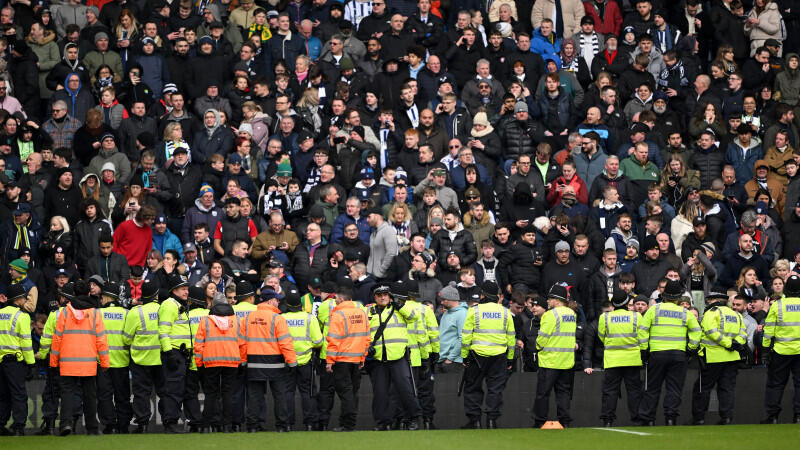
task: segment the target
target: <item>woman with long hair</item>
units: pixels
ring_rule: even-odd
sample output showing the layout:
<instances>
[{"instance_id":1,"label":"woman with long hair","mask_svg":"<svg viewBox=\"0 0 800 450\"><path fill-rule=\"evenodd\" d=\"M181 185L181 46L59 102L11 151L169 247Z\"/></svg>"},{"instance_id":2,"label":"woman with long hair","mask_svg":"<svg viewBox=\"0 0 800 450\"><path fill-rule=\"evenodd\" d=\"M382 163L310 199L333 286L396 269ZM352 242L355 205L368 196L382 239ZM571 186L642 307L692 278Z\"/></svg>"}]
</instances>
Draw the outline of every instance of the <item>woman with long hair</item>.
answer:
<instances>
[{"instance_id":1,"label":"woman with long hair","mask_svg":"<svg viewBox=\"0 0 800 450\"><path fill-rule=\"evenodd\" d=\"M218 292L224 293L227 286L228 286L235 282L231 276L224 274L224 269L223 264L219 261L214 261L209 264L208 274L207 272L196 285L196 286L206 289L207 284L211 283L215 285Z\"/></svg>"},{"instance_id":2,"label":"woman with long hair","mask_svg":"<svg viewBox=\"0 0 800 450\"><path fill-rule=\"evenodd\" d=\"M754 56L757 49L762 47L767 39L773 39L782 42L782 16L777 3L770 0L755 0L752 10L748 13L744 26L744 30L750 40L750 57ZM782 47L779 45L777 56L782 56Z\"/></svg>"},{"instance_id":3,"label":"woman with long hair","mask_svg":"<svg viewBox=\"0 0 800 450\"><path fill-rule=\"evenodd\" d=\"M134 177L124 192L121 197L121 201L116 204L111 215L111 220L115 227L126 220L133 219L140 208L146 205L150 205L154 207L158 210L158 204L154 199L150 198L146 191L143 188L141 178Z\"/></svg>"},{"instance_id":4,"label":"woman with long hair","mask_svg":"<svg viewBox=\"0 0 800 450\"><path fill-rule=\"evenodd\" d=\"M443 228L444 212L444 208L440 205L435 205L429 209L427 225L426 248L429 248L431 242L434 234Z\"/></svg>"},{"instance_id":5,"label":"woman with long hair","mask_svg":"<svg viewBox=\"0 0 800 450\"><path fill-rule=\"evenodd\" d=\"M660 188L666 199L669 204L674 207L680 204L684 194L687 188L692 187L699 189L700 185L699 172L691 169L687 169L686 164L681 155L675 154L671 154L666 163L661 173L661 177Z\"/></svg>"},{"instance_id":6,"label":"woman with long hair","mask_svg":"<svg viewBox=\"0 0 800 450\"><path fill-rule=\"evenodd\" d=\"M698 206L694 202L688 201L684 201L680 208L677 216L670 222L670 235L673 240L674 246L678 255L685 259L690 255L681 255L681 249L683 242L688 234L693 232L693 223L695 218L700 214Z\"/></svg>"},{"instance_id":7,"label":"woman with long hair","mask_svg":"<svg viewBox=\"0 0 800 450\"><path fill-rule=\"evenodd\" d=\"M116 46L118 49L122 60L123 70L126 70L128 62L132 55L131 51L133 43L139 42L140 32L140 26L135 16L130 9L125 8L121 10L114 32L116 39Z\"/></svg>"},{"instance_id":8,"label":"woman with long hair","mask_svg":"<svg viewBox=\"0 0 800 450\"><path fill-rule=\"evenodd\" d=\"M687 259L686 263L682 266L680 271L681 279L684 280L684 288L690 293L692 300L692 305L697 308L702 316L705 306L705 299L717 278L717 271L711 260L714 254L710 249L704 248L699 249L695 249L692 256Z\"/></svg>"},{"instance_id":9,"label":"woman with long hair","mask_svg":"<svg viewBox=\"0 0 800 450\"><path fill-rule=\"evenodd\" d=\"M689 133L692 141L696 141L705 129L711 129L719 141L727 135L727 128L723 116L714 103L709 102L700 105L689 123Z\"/></svg>"},{"instance_id":10,"label":"woman with long hair","mask_svg":"<svg viewBox=\"0 0 800 450\"><path fill-rule=\"evenodd\" d=\"M722 64L726 77L735 72L739 70L738 66L734 59L734 55L735 53L733 48L730 44L724 43L718 47L717 53L715 58L712 62L712 64L718 62Z\"/></svg>"},{"instance_id":11,"label":"woman with long hair","mask_svg":"<svg viewBox=\"0 0 800 450\"><path fill-rule=\"evenodd\" d=\"M410 237L418 231L416 223L412 219L412 214L409 207L406 203L395 202L391 208L388 215L388 221L394 228L397 236L398 248L409 244L410 240Z\"/></svg>"},{"instance_id":12,"label":"woman with long hair","mask_svg":"<svg viewBox=\"0 0 800 450\"><path fill-rule=\"evenodd\" d=\"M252 88L250 81L246 76L239 75L234 77L231 88L226 95L230 102L232 114L232 122L239 123L242 121L242 107L245 102L252 101L253 96L251 88Z\"/></svg>"},{"instance_id":13,"label":"woman with long hair","mask_svg":"<svg viewBox=\"0 0 800 450\"><path fill-rule=\"evenodd\" d=\"M178 122L169 122L165 128L162 137L162 141L157 145L155 153L156 155L156 164L160 167L168 168L172 164L172 159L175 149L179 148L185 148L190 156L189 160L191 161L191 150L188 142L184 139L182 125Z\"/></svg>"},{"instance_id":14,"label":"woman with long hair","mask_svg":"<svg viewBox=\"0 0 800 450\"><path fill-rule=\"evenodd\" d=\"M738 278L735 283L737 291L752 298L764 299L768 295L763 285L762 281L758 279L757 273L755 268L751 266L744 266L741 270Z\"/></svg>"},{"instance_id":15,"label":"woman with long hair","mask_svg":"<svg viewBox=\"0 0 800 450\"><path fill-rule=\"evenodd\" d=\"M262 153L266 151L269 134L269 126L271 122L271 118L263 112L262 108L253 101L245 101L242 106L242 117L241 124L250 124L253 131L252 138L260 149Z\"/></svg>"},{"instance_id":16,"label":"woman with long hair","mask_svg":"<svg viewBox=\"0 0 800 450\"><path fill-rule=\"evenodd\" d=\"M295 111L302 117L303 123L308 127L312 127L314 134L319 134L322 125L322 121L319 112L319 92L318 88L311 87L303 90L301 95L295 106Z\"/></svg>"},{"instance_id":17,"label":"woman with long hair","mask_svg":"<svg viewBox=\"0 0 800 450\"><path fill-rule=\"evenodd\" d=\"M50 226L48 231L41 241L39 247L39 255L42 261L49 261L53 254L61 247L61 253L66 255L67 260L71 260L73 253L72 245L73 241L72 235L69 224L65 217L56 215L50 219Z\"/></svg>"},{"instance_id":18,"label":"woman with long hair","mask_svg":"<svg viewBox=\"0 0 800 450\"><path fill-rule=\"evenodd\" d=\"M154 281L156 272L163 267L163 257L160 251L156 249L151 249L147 256L145 265L145 269L143 277L146 281Z\"/></svg>"}]
</instances>

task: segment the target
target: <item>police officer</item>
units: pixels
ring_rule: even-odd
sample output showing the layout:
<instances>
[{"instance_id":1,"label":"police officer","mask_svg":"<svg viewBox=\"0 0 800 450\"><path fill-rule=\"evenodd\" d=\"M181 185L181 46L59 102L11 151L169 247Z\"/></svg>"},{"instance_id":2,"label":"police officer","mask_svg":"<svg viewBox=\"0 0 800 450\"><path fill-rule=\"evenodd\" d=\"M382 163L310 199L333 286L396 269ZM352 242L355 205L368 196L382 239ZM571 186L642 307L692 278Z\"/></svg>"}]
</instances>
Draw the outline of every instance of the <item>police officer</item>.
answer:
<instances>
[{"instance_id":1,"label":"police officer","mask_svg":"<svg viewBox=\"0 0 800 450\"><path fill-rule=\"evenodd\" d=\"M177 425L180 416L185 394L185 380L192 357L193 337L190 333L186 303L188 295L188 283L185 278L177 274L172 274L169 279L170 297L161 304L158 313L158 324L159 340L161 347L164 372L164 395L160 397L163 405L162 418L165 433L178 433L182 432ZM187 417L191 423L199 423L201 417ZM187 416L191 416L190 411L186 411Z\"/></svg>"},{"instance_id":2,"label":"police officer","mask_svg":"<svg viewBox=\"0 0 800 450\"><path fill-rule=\"evenodd\" d=\"M60 307L50 312L46 321L40 341L40 347L35 359L46 361L47 370L45 384L42 396L42 410L43 420L38 435L51 435L55 434L55 421L58 415L59 402L60 398L60 383L58 374L58 370L49 366L49 354L53 335L59 315L62 314L66 305L74 296L74 287L73 283L66 283L58 292L57 296Z\"/></svg>"},{"instance_id":3,"label":"police officer","mask_svg":"<svg viewBox=\"0 0 800 450\"><path fill-rule=\"evenodd\" d=\"M800 365L800 277L792 275L787 280L784 290L786 298L777 300L771 305L764 324L762 345L769 353L769 361L765 397L765 406L767 417L762 423L776 424L781 410L781 403L784 389L788 381L789 373L793 373L794 391L794 412L793 423L800 423Z\"/></svg>"},{"instance_id":4,"label":"police officer","mask_svg":"<svg viewBox=\"0 0 800 450\"><path fill-rule=\"evenodd\" d=\"M719 403L720 425L731 424L734 409L736 380L740 358L739 351L743 350L746 343L746 327L741 315L727 306L728 296L723 290L712 290L706 297L707 304L701 324L702 334L700 356L705 359L705 364L700 364L700 375L694 385L692 401L693 424L700 425L705 424L705 414L708 408L711 391L716 384Z\"/></svg>"},{"instance_id":5,"label":"police officer","mask_svg":"<svg viewBox=\"0 0 800 450\"><path fill-rule=\"evenodd\" d=\"M642 393L640 374L642 363L640 351L639 327L642 317L637 311L627 311L629 299L626 293L619 289L615 288L611 300L611 311L603 313L598 320L598 337L604 346L603 359L604 374L602 392L601 420L604 427L611 427L616 417L617 402L620 395L621 383L625 380L628 408L631 415L631 420L635 422Z\"/></svg>"},{"instance_id":6,"label":"police officer","mask_svg":"<svg viewBox=\"0 0 800 450\"><path fill-rule=\"evenodd\" d=\"M27 395L25 383L25 379L29 369L35 362L32 348L30 315L21 309L27 300L27 294L25 288L22 284L14 284L8 287L6 306L0 309L0 435L6 436L10 435L23 436L28 414ZM10 432L5 426L13 414L13 422Z\"/></svg>"},{"instance_id":7,"label":"police officer","mask_svg":"<svg viewBox=\"0 0 800 450\"><path fill-rule=\"evenodd\" d=\"M503 402L503 392L507 378L507 373L512 369L515 344L515 333L512 316L509 310L496 302L492 302L489 296L481 296L479 304L468 309L462 330L462 339L461 354L465 369L463 377L464 409L469 421L461 428L468 429L481 429L482 405L484 401L483 383L486 383L487 391L485 396L486 408L486 428L497 428L497 420L500 416ZM447 287L443 288L439 295L443 298L454 298L452 291L457 289L455 283L451 282Z\"/></svg>"},{"instance_id":8,"label":"police officer","mask_svg":"<svg viewBox=\"0 0 800 450\"><path fill-rule=\"evenodd\" d=\"M565 286L556 283L551 288L548 294L548 310L542 317L536 344L538 355L539 366L536 395L532 412L534 423L534 427L539 428L546 422L548 414L550 391L555 390L558 421L566 428L571 421L570 410L570 403L574 379L573 369L575 361L577 318L573 310L567 307L568 299L568 292ZM514 335L512 331L509 347L509 353L512 349Z\"/></svg>"},{"instance_id":9,"label":"police officer","mask_svg":"<svg viewBox=\"0 0 800 450\"><path fill-rule=\"evenodd\" d=\"M232 429L237 432L240 431L241 426L245 421L245 406L247 379L246 376L247 370L237 370L233 384L232 407L233 414L232 423ZM232 305L236 318L239 323L243 322L249 314L257 308L255 304L255 293L251 283L247 281L241 280L236 285L236 292L235 297L236 303Z\"/></svg>"},{"instance_id":10,"label":"police officer","mask_svg":"<svg viewBox=\"0 0 800 450\"><path fill-rule=\"evenodd\" d=\"M97 387L98 411L101 423L104 427L103 434L126 433L133 415L130 399L130 383L129 378L130 348L124 345L123 331L128 310L119 305L120 285L111 281L104 284L101 295L101 315L106 332L109 349L110 369L98 372Z\"/></svg>"},{"instance_id":11,"label":"police officer","mask_svg":"<svg viewBox=\"0 0 800 450\"><path fill-rule=\"evenodd\" d=\"M423 428L427 430L436 428L433 422L435 414L434 380L433 369L439 358L440 347L438 325L435 314L429 303L419 303L420 297L418 281L414 280L404 281L407 286L409 301L416 305L415 309L418 313L420 326L428 343L422 350L427 352L427 358L423 357L419 369L417 381L417 395L423 415Z\"/></svg>"},{"instance_id":12,"label":"police officer","mask_svg":"<svg viewBox=\"0 0 800 450\"><path fill-rule=\"evenodd\" d=\"M286 398L288 415L288 423L290 427L294 427L295 417L295 392L299 390L301 398L303 415L303 426L306 431L313 431L313 424L317 423L316 412L316 401L312 394L312 387L315 382L312 372L313 361L312 356L314 350L321 347L323 338L318 322L314 316L304 311L299 292L294 287L286 293L285 305L288 311L282 314L288 325L297 358L297 367L290 368L290 372L287 382Z\"/></svg>"},{"instance_id":13,"label":"police officer","mask_svg":"<svg viewBox=\"0 0 800 450\"><path fill-rule=\"evenodd\" d=\"M641 348L650 351L643 353L643 358L646 363L646 382L638 413L640 424L653 426L661 390L662 384L666 382L666 392L664 398L664 410L665 422L667 426L677 425L683 388L687 372L686 350L695 354L700 341L701 329L695 315L678 305L683 293L683 287L679 280L668 280L661 296L662 302L648 309L641 322L642 335L640 339L648 341Z\"/></svg>"},{"instance_id":14,"label":"police officer","mask_svg":"<svg viewBox=\"0 0 800 450\"><path fill-rule=\"evenodd\" d=\"M210 310L206 308L205 292L203 288L190 285L187 298L188 318L191 336L196 336L202 318L208 316ZM198 397L202 378L200 371L193 357L185 381L185 395L184 405L185 409L189 410L193 416L200 417L200 406ZM190 424L190 432L195 432L200 431L207 425L204 413L202 423L194 423Z\"/></svg>"},{"instance_id":15,"label":"police officer","mask_svg":"<svg viewBox=\"0 0 800 450\"><path fill-rule=\"evenodd\" d=\"M271 290L262 290L256 310L250 313L240 326L240 334L245 341L245 349L247 357L247 424L248 432L257 432L261 430L265 420L262 413L265 409L264 400L268 384L273 397L276 427L278 432L290 431L287 420L287 413L285 401L288 372L287 367L296 367L297 358L285 318L281 316L278 307L284 297Z\"/></svg>"},{"instance_id":16,"label":"police officer","mask_svg":"<svg viewBox=\"0 0 800 450\"><path fill-rule=\"evenodd\" d=\"M157 284L152 282L144 282L141 288L140 304L133 307L126 316L125 325L123 333L123 345L130 347L131 359L130 365L134 420L137 425L134 433L146 433L152 413L150 399L154 388L161 398L164 380L161 356L161 345L159 341L159 306L157 299L159 290Z\"/></svg>"},{"instance_id":17,"label":"police officer","mask_svg":"<svg viewBox=\"0 0 800 450\"><path fill-rule=\"evenodd\" d=\"M373 362L370 373L373 387L373 398L372 409L377 431L391 430L393 409L387 407L390 403L390 387L394 389L397 399L403 410L401 428L411 430L417 430L419 425L417 420L421 412L415 393L409 360L410 346L413 338L408 335L408 324L415 320L416 315L413 309L401 300L393 298L389 283L382 282L373 286L372 295L376 304L369 309L369 318L372 337L371 353L373 358Z\"/></svg>"}]
</instances>

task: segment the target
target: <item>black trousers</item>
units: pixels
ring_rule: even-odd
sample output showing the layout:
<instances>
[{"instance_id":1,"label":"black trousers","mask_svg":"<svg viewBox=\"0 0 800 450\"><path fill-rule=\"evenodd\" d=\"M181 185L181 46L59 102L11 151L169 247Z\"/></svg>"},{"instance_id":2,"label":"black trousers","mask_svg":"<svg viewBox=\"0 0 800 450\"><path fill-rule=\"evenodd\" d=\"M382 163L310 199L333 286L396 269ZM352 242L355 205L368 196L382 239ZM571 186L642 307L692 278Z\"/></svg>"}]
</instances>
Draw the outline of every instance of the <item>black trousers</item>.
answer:
<instances>
[{"instance_id":1,"label":"black trousers","mask_svg":"<svg viewBox=\"0 0 800 450\"><path fill-rule=\"evenodd\" d=\"M187 371L189 372L187 360L184 354L177 350L171 350L178 361L177 367L171 370L166 363L162 364L164 375L164 383L163 396L161 396L163 407L161 411L163 424L176 424L180 418L185 396ZM162 353L162 360L164 359Z\"/></svg>"},{"instance_id":2,"label":"black trousers","mask_svg":"<svg viewBox=\"0 0 800 450\"><path fill-rule=\"evenodd\" d=\"M199 425L203 420L201 412L201 408L198 396L200 391L200 373L196 370L188 370L186 375L183 404L184 415L188 421L190 426Z\"/></svg>"},{"instance_id":3,"label":"black trousers","mask_svg":"<svg viewBox=\"0 0 800 450\"><path fill-rule=\"evenodd\" d=\"M662 384L666 384L663 405L665 419L673 419L679 416L683 389L687 373L688 365L685 352L678 350L652 352L645 370L647 370L647 381L639 409L639 419L643 421L654 421L661 391Z\"/></svg>"},{"instance_id":4,"label":"black trousers","mask_svg":"<svg viewBox=\"0 0 800 450\"><path fill-rule=\"evenodd\" d=\"M13 415L13 420L12 429L24 429L26 424L28 413L27 395L25 383L25 378L28 370L26 366L23 362L13 361L4 361L0 363L0 426L5 426Z\"/></svg>"},{"instance_id":5,"label":"black trousers","mask_svg":"<svg viewBox=\"0 0 800 450\"><path fill-rule=\"evenodd\" d=\"M326 371L326 361L321 359L316 359L317 369L320 378L319 391L316 396L317 408L317 419L318 423L327 426L329 422L334 400L335 388L333 374Z\"/></svg>"},{"instance_id":6,"label":"black trousers","mask_svg":"<svg viewBox=\"0 0 800 450\"><path fill-rule=\"evenodd\" d=\"M465 382L463 392L465 413L470 421L481 420L484 400L484 381L486 385L485 402L485 411L487 419L495 420L501 416L503 403L503 392L507 379L507 363L506 353L488 357L474 355L473 361L464 370L464 376Z\"/></svg>"},{"instance_id":7,"label":"black trousers","mask_svg":"<svg viewBox=\"0 0 800 450\"><path fill-rule=\"evenodd\" d=\"M307 364L295 367L290 369L286 385L287 389L286 394L287 415L289 425L295 425L295 392L299 391L301 398L303 421L303 425L312 425L317 422L316 407L316 399L311 396L311 385L316 381L312 379L312 367L313 361L309 361Z\"/></svg>"},{"instance_id":8,"label":"black trousers","mask_svg":"<svg viewBox=\"0 0 800 450\"><path fill-rule=\"evenodd\" d=\"M84 404L83 408L86 431L95 431L98 429L97 414L97 385L95 376L62 376L60 377L61 383L61 391L62 395L61 404L61 420L60 427L64 428L67 423L71 424L72 417L76 415L74 398L76 392L80 392L83 396Z\"/></svg>"},{"instance_id":9,"label":"black trousers","mask_svg":"<svg viewBox=\"0 0 800 450\"><path fill-rule=\"evenodd\" d=\"M42 418L45 420L55 420L58 416L58 412L60 401L60 392L59 369L47 366L45 383L42 395L42 404L41 408L42 412Z\"/></svg>"},{"instance_id":10,"label":"black trousers","mask_svg":"<svg viewBox=\"0 0 800 450\"><path fill-rule=\"evenodd\" d=\"M618 399L620 395L622 382L624 379L625 384L628 408L632 421L638 421L637 415L642 395L642 385L640 377L641 366L632 366L630 367L617 367L604 369L604 375L602 393L601 419L613 422L616 418L616 411Z\"/></svg>"},{"instance_id":11,"label":"black trousers","mask_svg":"<svg viewBox=\"0 0 800 450\"><path fill-rule=\"evenodd\" d=\"M232 424L239 425L245 423L245 410L246 398L248 398L247 389L247 372L246 368L241 370L237 370L234 376L232 399Z\"/></svg>"},{"instance_id":12,"label":"black trousers","mask_svg":"<svg viewBox=\"0 0 800 450\"><path fill-rule=\"evenodd\" d=\"M131 388L133 396L133 413L136 424L143 425L148 424L152 415L151 402L151 396L154 390L162 397L163 381L164 376L161 365L149 366L143 366L132 362L130 363L131 381Z\"/></svg>"},{"instance_id":13,"label":"black trousers","mask_svg":"<svg viewBox=\"0 0 800 450\"><path fill-rule=\"evenodd\" d=\"M432 363L428 360L422 360L422 364L415 373L419 376L416 380L417 390L417 396L422 412L423 417L429 418L433 418L436 411L435 407L434 382L432 371Z\"/></svg>"},{"instance_id":14,"label":"black trousers","mask_svg":"<svg viewBox=\"0 0 800 450\"><path fill-rule=\"evenodd\" d=\"M238 367L207 367L202 369L202 382L205 395L205 401L202 416L203 426L219 427L223 425L231 425L233 417L232 415L233 405L232 401L233 389L233 383L236 377ZM222 407L222 416L219 412L220 402Z\"/></svg>"},{"instance_id":15,"label":"black trousers","mask_svg":"<svg viewBox=\"0 0 800 450\"><path fill-rule=\"evenodd\" d=\"M405 357L395 361L379 361L374 363L371 372L371 376L373 387L373 399L372 406L373 416L377 425L382 426L391 425L393 421L390 394L390 390L393 389L403 410L403 418L410 421L421 415L421 410L413 389L409 360Z\"/></svg>"},{"instance_id":16,"label":"black trousers","mask_svg":"<svg viewBox=\"0 0 800 450\"><path fill-rule=\"evenodd\" d=\"M800 414L800 355L781 355L773 351L768 368L765 396L765 409L768 416L776 416L780 414L781 410L781 402L786 384L788 383L789 375L791 373L793 379L794 389L794 400L793 402L794 414Z\"/></svg>"},{"instance_id":17,"label":"black trousers","mask_svg":"<svg viewBox=\"0 0 800 450\"><path fill-rule=\"evenodd\" d=\"M133 416L133 412L131 404L131 394L129 372L128 366L120 368L109 368L106 372L98 369L97 382L97 407L101 425L108 426L128 427Z\"/></svg>"},{"instance_id":18,"label":"black trousers","mask_svg":"<svg viewBox=\"0 0 800 450\"><path fill-rule=\"evenodd\" d=\"M574 377L574 371L571 369L552 369L540 367L538 373L536 394L532 412L535 425L543 424L548 418L550 392L554 390L556 402L558 420L563 425L567 425L571 422L570 407Z\"/></svg>"},{"instance_id":19,"label":"black trousers","mask_svg":"<svg viewBox=\"0 0 800 450\"><path fill-rule=\"evenodd\" d=\"M276 429L288 426L288 416L286 404L286 381L288 374L286 369L268 369L270 373L269 377L265 377L261 376L259 380L253 380L252 374L248 377L247 388L247 428L258 428L264 425L266 417L265 397L268 385L272 395Z\"/></svg>"},{"instance_id":20,"label":"black trousers","mask_svg":"<svg viewBox=\"0 0 800 450\"><path fill-rule=\"evenodd\" d=\"M704 371L701 367L700 375L696 381L693 388L692 403L692 412L694 421L704 420L707 411L709 406L711 390L716 386L719 402L719 414L721 418L732 418L734 409L735 399L736 378L738 373L738 368L739 360L734 361L715 363L707 363Z\"/></svg>"},{"instance_id":21,"label":"black trousers","mask_svg":"<svg viewBox=\"0 0 800 450\"><path fill-rule=\"evenodd\" d=\"M357 397L360 386L361 372L360 374L359 364L343 362L338 362L333 365L331 376L336 394L338 395L341 403L341 407L339 425L344 428L349 429L355 429L358 409Z\"/></svg>"}]
</instances>

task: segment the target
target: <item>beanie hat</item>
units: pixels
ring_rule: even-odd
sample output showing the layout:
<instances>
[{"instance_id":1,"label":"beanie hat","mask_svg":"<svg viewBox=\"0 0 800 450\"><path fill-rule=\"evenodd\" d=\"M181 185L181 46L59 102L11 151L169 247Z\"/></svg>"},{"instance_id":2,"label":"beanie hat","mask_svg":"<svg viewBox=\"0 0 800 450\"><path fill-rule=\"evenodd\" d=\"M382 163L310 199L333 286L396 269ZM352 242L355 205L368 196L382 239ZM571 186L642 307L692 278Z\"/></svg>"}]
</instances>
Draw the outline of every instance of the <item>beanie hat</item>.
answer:
<instances>
[{"instance_id":1,"label":"beanie hat","mask_svg":"<svg viewBox=\"0 0 800 450\"><path fill-rule=\"evenodd\" d=\"M26 275L29 268L28 264L23 260L19 258L18 258L9 263L9 268L13 269L23 275Z\"/></svg>"},{"instance_id":2,"label":"beanie hat","mask_svg":"<svg viewBox=\"0 0 800 450\"><path fill-rule=\"evenodd\" d=\"M434 256L430 253L426 251L422 251L424 252L419 253L420 256L423 260L426 265L426 266L430 266L433 262L434 260Z\"/></svg>"},{"instance_id":3,"label":"beanie hat","mask_svg":"<svg viewBox=\"0 0 800 450\"><path fill-rule=\"evenodd\" d=\"M203 183L200 189L198 194L198 198L202 197L205 193L209 193L210 192L214 196L215 192L213 188L208 184L207 183Z\"/></svg>"},{"instance_id":4,"label":"beanie hat","mask_svg":"<svg viewBox=\"0 0 800 450\"><path fill-rule=\"evenodd\" d=\"M440 300L447 300L460 301L460 296L455 282L451 281L450 283L439 291L439 296Z\"/></svg>"},{"instance_id":5,"label":"beanie hat","mask_svg":"<svg viewBox=\"0 0 800 450\"><path fill-rule=\"evenodd\" d=\"M285 158L279 162L277 168L277 173L276 171L277 176L292 176L292 169L291 164L288 159L289 158Z\"/></svg>"},{"instance_id":6,"label":"beanie hat","mask_svg":"<svg viewBox=\"0 0 800 450\"><path fill-rule=\"evenodd\" d=\"M107 170L109 170L114 173L116 173L116 171L114 163L109 161L109 162L104 163L102 167L101 168L101 173Z\"/></svg>"},{"instance_id":7,"label":"beanie hat","mask_svg":"<svg viewBox=\"0 0 800 450\"><path fill-rule=\"evenodd\" d=\"M240 133L248 133L251 137L254 134L252 125L248 123L241 123L238 129L239 134Z\"/></svg>"}]
</instances>

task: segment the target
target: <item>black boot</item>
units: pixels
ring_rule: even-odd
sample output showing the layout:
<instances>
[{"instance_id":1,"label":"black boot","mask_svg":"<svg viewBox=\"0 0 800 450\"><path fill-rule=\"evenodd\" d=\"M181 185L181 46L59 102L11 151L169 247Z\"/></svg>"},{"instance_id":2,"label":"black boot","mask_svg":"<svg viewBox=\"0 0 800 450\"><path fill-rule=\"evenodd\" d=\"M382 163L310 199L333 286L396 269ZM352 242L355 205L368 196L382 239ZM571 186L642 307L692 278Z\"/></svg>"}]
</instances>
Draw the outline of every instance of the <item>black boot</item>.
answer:
<instances>
[{"instance_id":1,"label":"black boot","mask_svg":"<svg viewBox=\"0 0 800 450\"><path fill-rule=\"evenodd\" d=\"M41 425L40 430L37 434L41 436L45 436L57 434L55 432L55 419L44 419Z\"/></svg>"},{"instance_id":2,"label":"black boot","mask_svg":"<svg viewBox=\"0 0 800 450\"><path fill-rule=\"evenodd\" d=\"M433 418L429 417L425 417L423 420L423 426L425 430L432 430L436 429L436 428L433 422Z\"/></svg>"},{"instance_id":3,"label":"black boot","mask_svg":"<svg viewBox=\"0 0 800 450\"><path fill-rule=\"evenodd\" d=\"M164 424L164 433L167 434L182 434L185 432L175 423L170 423L168 424Z\"/></svg>"},{"instance_id":4,"label":"black boot","mask_svg":"<svg viewBox=\"0 0 800 450\"><path fill-rule=\"evenodd\" d=\"M487 419L486 428L489 429L497 429L498 427L498 423L497 425L496 419Z\"/></svg>"},{"instance_id":5,"label":"black boot","mask_svg":"<svg viewBox=\"0 0 800 450\"><path fill-rule=\"evenodd\" d=\"M479 419L478 420L474 420L470 419L466 424L461 427L461 429L480 429L481 427L481 423Z\"/></svg>"},{"instance_id":6,"label":"black boot","mask_svg":"<svg viewBox=\"0 0 800 450\"><path fill-rule=\"evenodd\" d=\"M677 424L676 419L674 418L665 418L665 425L668 426L676 426Z\"/></svg>"},{"instance_id":7,"label":"black boot","mask_svg":"<svg viewBox=\"0 0 800 450\"><path fill-rule=\"evenodd\" d=\"M795 414L793 418L793 419L792 423L796 424L800 424L800 414Z\"/></svg>"},{"instance_id":8,"label":"black boot","mask_svg":"<svg viewBox=\"0 0 800 450\"><path fill-rule=\"evenodd\" d=\"M61 426L59 434L62 436L66 436L72 433L73 432L73 428L71 424L72 423L67 423L62 426Z\"/></svg>"},{"instance_id":9,"label":"black boot","mask_svg":"<svg viewBox=\"0 0 800 450\"><path fill-rule=\"evenodd\" d=\"M602 426L608 428L613 427L613 421L609 420L605 420L602 422Z\"/></svg>"},{"instance_id":10,"label":"black boot","mask_svg":"<svg viewBox=\"0 0 800 450\"><path fill-rule=\"evenodd\" d=\"M760 422L762 424L778 424L778 418L776 415L773 415L769 416Z\"/></svg>"},{"instance_id":11,"label":"black boot","mask_svg":"<svg viewBox=\"0 0 800 450\"><path fill-rule=\"evenodd\" d=\"M128 424L124 424L126 425L119 425L117 428L117 433L120 434L128 434L130 433Z\"/></svg>"},{"instance_id":12,"label":"black boot","mask_svg":"<svg viewBox=\"0 0 800 450\"><path fill-rule=\"evenodd\" d=\"M103 430L103 434L106 435L115 434L116 432L116 427L113 425L106 425Z\"/></svg>"},{"instance_id":13,"label":"black boot","mask_svg":"<svg viewBox=\"0 0 800 450\"><path fill-rule=\"evenodd\" d=\"M307 431L313 431L314 427L312 426L313 425L308 424L304 425L304 430Z\"/></svg>"},{"instance_id":14,"label":"black boot","mask_svg":"<svg viewBox=\"0 0 800 450\"><path fill-rule=\"evenodd\" d=\"M138 434L143 434L147 433L148 429L148 425L146 424L138 424L136 428L133 432L133 433Z\"/></svg>"},{"instance_id":15,"label":"black boot","mask_svg":"<svg viewBox=\"0 0 800 450\"><path fill-rule=\"evenodd\" d=\"M412 419L412 420L405 424L405 429L411 431L415 431L419 430L419 420L417 419Z\"/></svg>"},{"instance_id":16,"label":"black boot","mask_svg":"<svg viewBox=\"0 0 800 450\"><path fill-rule=\"evenodd\" d=\"M87 429L87 435L92 436L98 436L100 435L100 431L96 428L91 428L93 429Z\"/></svg>"},{"instance_id":17,"label":"black boot","mask_svg":"<svg viewBox=\"0 0 800 450\"><path fill-rule=\"evenodd\" d=\"M705 425L705 423L704 419L695 419L692 421L692 425L700 426Z\"/></svg>"},{"instance_id":18,"label":"black boot","mask_svg":"<svg viewBox=\"0 0 800 450\"><path fill-rule=\"evenodd\" d=\"M11 430L10 430L4 426L0 426L0 436L12 436L13 434Z\"/></svg>"},{"instance_id":19,"label":"black boot","mask_svg":"<svg viewBox=\"0 0 800 450\"><path fill-rule=\"evenodd\" d=\"M718 421L717 425L728 425L732 424L732 418L728 417L722 417L724 418L720 418L719 423Z\"/></svg>"},{"instance_id":20,"label":"black boot","mask_svg":"<svg viewBox=\"0 0 800 450\"><path fill-rule=\"evenodd\" d=\"M13 435L18 437L22 437L26 435L25 434L24 428L15 428L13 431Z\"/></svg>"}]
</instances>

